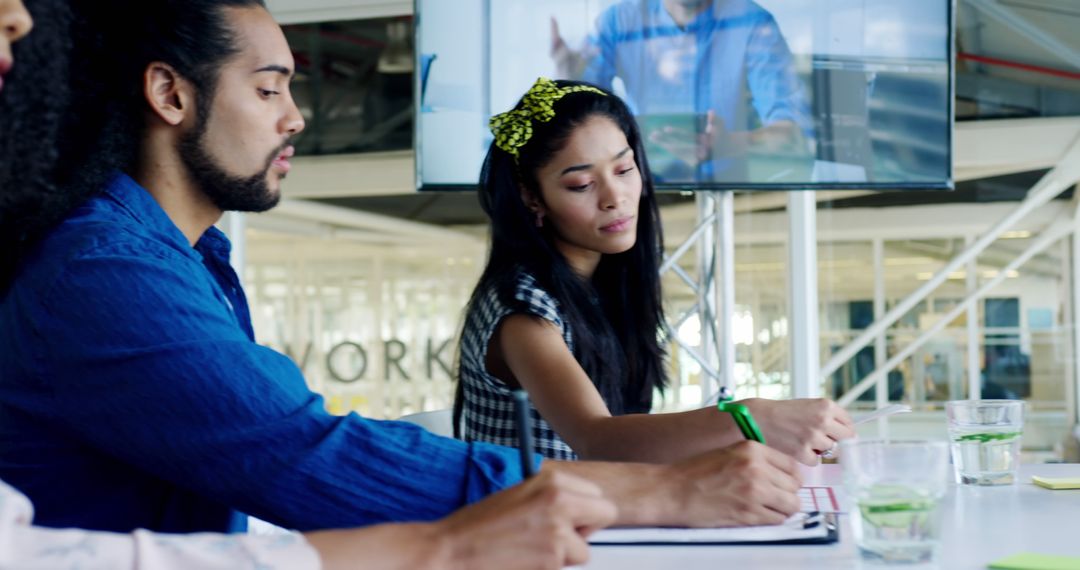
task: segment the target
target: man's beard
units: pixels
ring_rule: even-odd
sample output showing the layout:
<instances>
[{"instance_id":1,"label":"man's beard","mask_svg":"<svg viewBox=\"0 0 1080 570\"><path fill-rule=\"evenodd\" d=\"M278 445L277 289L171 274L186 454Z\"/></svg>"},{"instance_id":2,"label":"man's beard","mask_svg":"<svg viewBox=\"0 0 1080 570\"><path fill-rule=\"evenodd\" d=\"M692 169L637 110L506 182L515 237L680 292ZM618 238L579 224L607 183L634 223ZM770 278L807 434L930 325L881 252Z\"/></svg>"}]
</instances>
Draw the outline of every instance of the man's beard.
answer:
<instances>
[{"instance_id":1,"label":"man's beard","mask_svg":"<svg viewBox=\"0 0 1080 570\"><path fill-rule=\"evenodd\" d=\"M223 211L256 212L266 211L276 206L281 197L280 192L271 191L267 182L267 176L273 162L289 143L284 143L267 158L266 165L259 173L249 176L236 176L228 173L220 167L208 151L205 142L209 116L209 111L205 105L200 105L195 126L191 131L183 135L179 144L180 157L200 190L208 197L217 208Z\"/></svg>"}]
</instances>

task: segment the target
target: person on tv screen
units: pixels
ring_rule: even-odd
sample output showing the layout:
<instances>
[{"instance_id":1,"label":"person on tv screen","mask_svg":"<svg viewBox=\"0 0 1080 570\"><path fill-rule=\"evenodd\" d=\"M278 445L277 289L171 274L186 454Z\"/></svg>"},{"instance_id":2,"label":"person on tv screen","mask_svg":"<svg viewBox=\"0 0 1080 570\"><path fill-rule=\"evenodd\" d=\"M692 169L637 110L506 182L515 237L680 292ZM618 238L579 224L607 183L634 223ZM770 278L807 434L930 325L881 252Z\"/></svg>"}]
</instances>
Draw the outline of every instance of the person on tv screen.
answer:
<instances>
[{"instance_id":1,"label":"person on tv screen","mask_svg":"<svg viewBox=\"0 0 1080 570\"><path fill-rule=\"evenodd\" d=\"M481 172L480 202L491 221L492 246L489 260L468 305L459 352L460 376L455 405L456 426L464 426L464 440L506 444L516 440L511 391L522 387L530 394L538 451L550 458L669 463L736 444L744 439L731 416L712 407L678 413L650 414L654 392L666 384L665 351L659 334L664 321L658 270L662 241L655 189L638 128L627 106L615 95L585 83L541 78L512 110L492 118L493 141ZM753 413L776 462L786 455L810 465L818 464L818 454L832 449L838 440L854 436L850 416L834 402L824 399L769 400L754 398L740 401Z\"/></svg>"},{"instance_id":2,"label":"person on tv screen","mask_svg":"<svg viewBox=\"0 0 1080 570\"><path fill-rule=\"evenodd\" d=\"M551 52L559 76L589 82L623 95L641 125L656 177L659 182L778 182L805 178L812 160L809 145L814 136L806 89L795 72L792 54L772 14L751 0L622 0L601 13L582 50L572 49L560 35L557 20L553 19Z\"/></svg>"}]
</instances>

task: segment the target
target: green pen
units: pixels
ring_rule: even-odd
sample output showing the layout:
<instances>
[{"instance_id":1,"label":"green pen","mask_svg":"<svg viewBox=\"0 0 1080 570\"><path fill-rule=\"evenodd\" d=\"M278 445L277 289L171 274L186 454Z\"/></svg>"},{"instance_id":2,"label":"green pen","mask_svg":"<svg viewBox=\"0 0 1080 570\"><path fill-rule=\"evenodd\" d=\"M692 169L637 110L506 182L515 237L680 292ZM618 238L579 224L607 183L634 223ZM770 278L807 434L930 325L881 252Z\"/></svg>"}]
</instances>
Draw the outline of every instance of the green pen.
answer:
<instances>
[{"instance_id":1,"label":"green pen","mask_svg":"<svg viewBox=\"0 0 1080 570\"><path fill-rule=\"evenodd\" d=\"M722 387L720 391L719 400L717 407L720 412L730 413L739 428L746 439L765 444L765 439L753 418L749 410L745 405L732 402L734 396L726 387Z\"/></svg>"}]
</instances>

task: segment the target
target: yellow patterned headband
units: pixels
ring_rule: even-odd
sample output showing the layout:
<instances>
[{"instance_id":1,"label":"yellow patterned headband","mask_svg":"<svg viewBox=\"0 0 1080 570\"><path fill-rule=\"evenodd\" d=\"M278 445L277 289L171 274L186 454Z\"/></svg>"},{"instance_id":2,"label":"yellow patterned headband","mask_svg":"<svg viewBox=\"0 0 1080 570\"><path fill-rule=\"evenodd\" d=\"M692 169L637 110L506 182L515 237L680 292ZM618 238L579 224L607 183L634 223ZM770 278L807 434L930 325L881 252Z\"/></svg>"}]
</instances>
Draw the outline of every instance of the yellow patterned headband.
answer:
<instances>
[{"instance_id":1,"label":"yellow patterned headband","mask_svg":"<svg viewBox=\"0 0 1080 570\"><path fill-rule=\"evenodd\" d=\"M521 108L496 115L489 120L489 127L495 137L495 145L513 156L517 160L519 156L519 149L527 143L533 134L532 121L549 122L555 115L553 106L560 99L566 95L577 92L591 92L606 96L602 90L591 86L579 85L560 87L551 79L540 77L524 96Z\"/></svg>"}]
</instances>

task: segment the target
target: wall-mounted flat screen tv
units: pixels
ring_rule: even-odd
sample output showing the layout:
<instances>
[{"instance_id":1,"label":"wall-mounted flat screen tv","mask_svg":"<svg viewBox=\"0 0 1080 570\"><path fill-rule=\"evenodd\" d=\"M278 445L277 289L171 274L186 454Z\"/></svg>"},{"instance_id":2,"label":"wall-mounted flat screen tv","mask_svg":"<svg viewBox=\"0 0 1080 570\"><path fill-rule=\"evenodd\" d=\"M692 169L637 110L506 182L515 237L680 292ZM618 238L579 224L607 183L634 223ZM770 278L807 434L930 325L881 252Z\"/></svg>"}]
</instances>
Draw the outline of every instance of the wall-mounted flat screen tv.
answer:
<instances>
[{"instance_id":1,"label":"wall-mounted flat screen tv","mask_svg":"<svg viewBox=\"0 0 1080 570\"><path fill-rule=\"evenodd\" d=\"M638 119L649 161L659 187L668 190L751 189L952 189L953 61L953 2L941 0L416 0L417 104L417 184L423 190L474 189L492 136L487 127L491 115L510 109L539 76L592 82L624 98Z\"/></svg>"}]
</instances>

